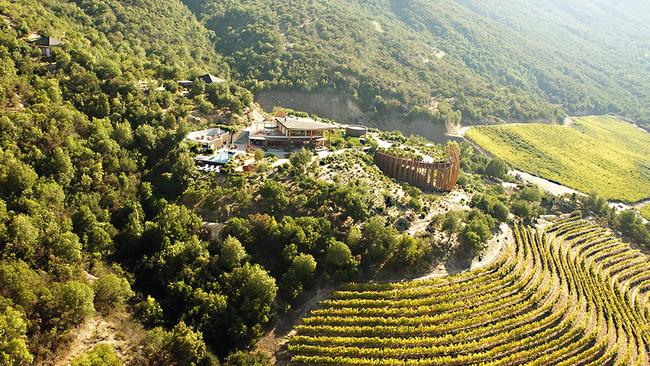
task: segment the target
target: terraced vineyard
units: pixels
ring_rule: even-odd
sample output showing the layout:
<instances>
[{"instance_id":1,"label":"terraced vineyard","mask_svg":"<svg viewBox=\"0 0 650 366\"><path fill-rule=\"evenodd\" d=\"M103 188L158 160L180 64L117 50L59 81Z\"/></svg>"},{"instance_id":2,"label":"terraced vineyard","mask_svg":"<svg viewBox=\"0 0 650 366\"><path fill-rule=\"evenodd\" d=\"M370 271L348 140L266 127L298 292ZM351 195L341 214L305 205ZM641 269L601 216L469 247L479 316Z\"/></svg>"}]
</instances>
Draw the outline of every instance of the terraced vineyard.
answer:
<instances>
[{"instance_id":1,"label":"terraced vineyard","mask_svg":"<svg viewBox=\"0 0 650 366\"><path fill-rule=\"evenodd\" d=\"M479 270L439 279L393 283L365 283L344 285L305 319L288 345L293 365L520 365L650 365L650 262L646 256L632 249L605 230L580 219L571 218L554 223L543 232L520 226L515 227L515 245L506 248L500 259L492 265Z\"/></svg>"}]
</instances>

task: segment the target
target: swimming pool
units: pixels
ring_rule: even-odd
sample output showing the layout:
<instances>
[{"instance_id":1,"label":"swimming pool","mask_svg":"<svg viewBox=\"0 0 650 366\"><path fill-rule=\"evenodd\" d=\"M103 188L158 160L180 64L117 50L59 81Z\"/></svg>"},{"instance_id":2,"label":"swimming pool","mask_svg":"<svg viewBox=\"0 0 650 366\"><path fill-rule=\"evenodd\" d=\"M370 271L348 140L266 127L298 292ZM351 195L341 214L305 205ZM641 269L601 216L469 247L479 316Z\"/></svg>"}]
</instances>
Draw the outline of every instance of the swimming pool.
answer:
<instances>
[{"instance_id":1,"label":"swimming pool","mask_svg":"<svg viewBox=\"0 0 650 366\"><path fill-rule=\"evenodd\" d=\"M227 163L235 154L234 152L226 151L217 151L214 155L208 156L201 156L198 160L208 164L214 164L223 165Z\"/></svg>"},{"instance_id":2,"label":"swimming pool","mask_svg":"<svg viewBox=\"0 0 650 366\"><path fill-rule=\"evenodd\" d=\"M224 164L229 161L232 156L234 156L234 152L222 151L217 153L211 157L211 160L219 164Z\"/></svg>"}]
</instances>

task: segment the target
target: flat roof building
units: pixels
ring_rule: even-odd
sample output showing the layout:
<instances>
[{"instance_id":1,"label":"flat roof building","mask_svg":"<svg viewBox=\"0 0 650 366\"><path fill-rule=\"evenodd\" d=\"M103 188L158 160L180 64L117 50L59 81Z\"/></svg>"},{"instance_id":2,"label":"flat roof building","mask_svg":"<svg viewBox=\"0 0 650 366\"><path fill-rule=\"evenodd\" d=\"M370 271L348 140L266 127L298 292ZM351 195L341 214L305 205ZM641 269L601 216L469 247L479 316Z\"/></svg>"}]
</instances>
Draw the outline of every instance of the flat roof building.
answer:
<instances>
[{"instance_id":1,"label":"flat roof building","mask_svg":"<svg viewBox=\"0 0 650 366\"><path fill-rule=\"evenodd\" d=\"M199 144L201 152L206 152L210 150L216 150L224 145L229 143L230 133L220 128L212 128L208 129L190 132L186 137L186 139L195 142Z\"/></svg>"},{"instance_id":2,"label":"flat roof building","mask_svg":"<svg viewBox=\"0 0 650 366\"><path fill-rule=\"evenodd\" d=\"M249 137L249 146L259 146L298 147L305 146L318 147L325 147L329 141L328 136L329 131L336 129L335 125L328 124L316 121L310 118L290 116L275 117L270 121L266 121L253 124Z\"/></svg>"},{"instance_id":3,"label":"flat roof building","mask_svg":"<svg viewBox=\"0 0 650 366\"><path fill-rule=\"evenodd\" d=\"M61 41L55 38L48 36L40 36L40 38L36 39L34 43L41 51L42 56L47 57L51 57L52 47L57 47L61 45Z\"/></svg>"}]
</instances>

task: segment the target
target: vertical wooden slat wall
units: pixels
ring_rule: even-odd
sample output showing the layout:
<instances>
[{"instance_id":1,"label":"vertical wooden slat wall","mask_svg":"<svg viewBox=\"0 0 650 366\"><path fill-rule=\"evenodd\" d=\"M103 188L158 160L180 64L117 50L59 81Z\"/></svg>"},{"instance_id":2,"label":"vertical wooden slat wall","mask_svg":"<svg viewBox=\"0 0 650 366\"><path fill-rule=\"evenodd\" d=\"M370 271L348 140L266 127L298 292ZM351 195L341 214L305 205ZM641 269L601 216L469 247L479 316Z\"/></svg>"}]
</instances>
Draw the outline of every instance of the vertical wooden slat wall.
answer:
<instances>
[{"instance_id":1,"label":"vertical wooden slat wall","mask_svg":"<svg viewBox=\"0 0 650 366\"><path fill-rule=\"evenodd\" d=\"M460 152L457 145L451 143L447 148L447 157L446 161L429 163L395 156L378 151L375 155L375 162L382 171L389 176L408 183L425 190L451 191L456 184L460 174Z\"/></svg>"}]
</instances>

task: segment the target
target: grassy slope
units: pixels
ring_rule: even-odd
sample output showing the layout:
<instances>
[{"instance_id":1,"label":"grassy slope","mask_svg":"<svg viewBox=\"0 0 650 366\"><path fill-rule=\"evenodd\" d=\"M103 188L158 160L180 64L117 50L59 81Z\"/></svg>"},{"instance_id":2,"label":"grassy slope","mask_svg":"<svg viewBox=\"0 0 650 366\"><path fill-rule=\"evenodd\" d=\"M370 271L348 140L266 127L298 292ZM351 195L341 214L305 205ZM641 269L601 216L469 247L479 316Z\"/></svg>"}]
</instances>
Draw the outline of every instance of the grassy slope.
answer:
<instances>
[{"instance_id":1,"label":"grassy slope","mask_svg":"<svg viewBox=\"0 0 650 366\"><path fill-rule=\"evenodd\" d=\"M572 127L540 124L504 126L478 127L469 130L467 136L495 156L511 163L514 167L558 182L575 189L585 192L595 191L608 199L635 201L650 197L650 136L635 127L611 117L579 117Z\"/></svg>"},{"instance_id":2,"label":"grassy slope","mask_svg":"<svg viewBox=\"0 0 650 366\"><path fill-rule=\"evenodd\" d=\"M650 220L650 205L645 205L647 206L642 207L640 211L642 216L649 220Z\"/></svg>"}]
</instances>

